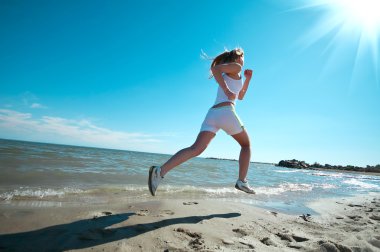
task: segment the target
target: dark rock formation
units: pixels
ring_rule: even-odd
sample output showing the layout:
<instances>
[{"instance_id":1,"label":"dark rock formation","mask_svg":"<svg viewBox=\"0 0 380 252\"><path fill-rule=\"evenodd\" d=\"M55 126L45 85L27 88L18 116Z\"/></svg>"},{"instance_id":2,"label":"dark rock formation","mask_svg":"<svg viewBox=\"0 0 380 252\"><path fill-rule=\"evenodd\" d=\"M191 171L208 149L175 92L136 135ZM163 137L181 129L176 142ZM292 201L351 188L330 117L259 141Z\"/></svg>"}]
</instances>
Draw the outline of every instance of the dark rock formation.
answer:
<instances>
[{"instance_id":1,"label":"dark rock formation","mask_svg":"<svg viewBox=\"0 0 380 252\"><path fill-rule=\"evenodd\" d=\"M339 170L352 171L367 172L380 173L380 165L372 166L367 165L367 168L354 166L349 165L345 166L337 165L333 165L327 164L323 165L316 162L315 163L310 165L304 161L299 161L295 159L291 160L281 160L278 164L277 166L300 169L313 169L317 168L328 169Z\"/></svg>"}]
</instances>

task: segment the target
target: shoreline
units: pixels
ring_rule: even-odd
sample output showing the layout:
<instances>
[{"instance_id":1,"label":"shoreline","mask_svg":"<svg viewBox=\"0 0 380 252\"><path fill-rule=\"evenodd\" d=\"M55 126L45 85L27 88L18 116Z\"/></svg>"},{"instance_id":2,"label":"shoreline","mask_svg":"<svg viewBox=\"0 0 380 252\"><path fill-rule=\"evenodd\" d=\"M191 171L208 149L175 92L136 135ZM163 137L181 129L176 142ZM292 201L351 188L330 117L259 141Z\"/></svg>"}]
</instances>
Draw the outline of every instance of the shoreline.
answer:
<instances>
[{"instance_id":1,"label":"shoreline","mask_svg":"<svg viewBox=\"0 0 380 252\"><path fill-rule=\"evenodd\" d=\"M313 170L324 171L340 172L345 173L350 173L366 175L376 176L380 176L380 173L374 172L370 172L356 171L344 170L336 169L320 168L313 168Z\"/></svg>"},{"instance_id":2,"label":"shoreline","mask_svg":"<svg viewBox=\"0 0 380 252\"><path fill-rule=\"evenodd\" d=\"M214 199L210 200L178 199L160 199L153 198L139 202L129 202L118 195L109 197L106 202L81 203L77 202L60 206L51 206L0 204L0 251L76 250L83 251L213 251L237 251L241 250L270 251L308 251L312 250L323 251L329 248L359 250L375 251L380 249L380 236L376 234L380 228L380 193L371 193L367 195L359 195L352 197L321 199L309 204L320 215L310 215L306 213L299 215L291 215L265 209L242 203Z\"/></svg>"},{"instance_id":3,"label":"shoreline","mask_svg":"<svg viewBox=\"0 0 380 252\"><path fill-rule=\"evenodd\" d=\"M365 175L376 176L380 176L380 173L372 172L357 171L349 170L332 169L328 168L294 168L279 166L276 165L276 167L280 167L295 170L305 170L322 171L338 172L345 173L349 173Z\"/></svg>"}]
</instances>

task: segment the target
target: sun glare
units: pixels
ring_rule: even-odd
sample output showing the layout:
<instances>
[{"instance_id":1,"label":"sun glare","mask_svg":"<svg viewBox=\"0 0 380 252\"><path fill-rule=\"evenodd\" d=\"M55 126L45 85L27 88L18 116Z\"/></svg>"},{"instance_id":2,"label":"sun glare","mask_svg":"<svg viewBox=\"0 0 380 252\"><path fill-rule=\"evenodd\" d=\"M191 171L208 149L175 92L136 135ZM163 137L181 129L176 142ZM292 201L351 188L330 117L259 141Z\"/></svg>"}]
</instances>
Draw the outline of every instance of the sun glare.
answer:
<instances>
[{"instance_id":1,"label":"sun glare","mask_svg":"<svg viewBox=\"0 0 380 252\"><path fill-rule=\"evenodd\" d=\"M341 33L352 33L357 32L360 36L361 43L365 43L369 45L373 51L377 55L379 44L378 44L380 33L380 0L311 0L305 6L304 1L299 5L303 6L297 10L314 9L325 9L325 14L318 24L318 34L315 36L318 38L322 37L333 30L337 30Z\"/></svg>"},{"instance_id":2,"label":"sun glare","mask_svg":"<svg viewBox=\"0 0 380 252\"><path fill-rule=\"evenodd\" d=\"M302 47L306 48L319 41L324 41L329 40L326 44L324 53L329 52L330 57L335 57L334 61L340 58L346 58L347 55L355 55L354 63L352 67L353 72L357 72L357 67L362 66L365 61L366 67L374 70L377 85L379 85L379 51L380 45L379 41L380 33L380 0L315 0L305 1L297 1L298 5L293 11L316 11L320 14L315 23L303 36L300 40ZM350 45L350 48L356 48L355 52L344 52L345 45ZM372 60L363 61L363 57L369 53Z\"/></svg>"},{"instance_id":3,"label":"sun glare","mask_svg":"<svg viewBox=\"0 0 380 252\"><path fill-rule=\"evenodd\" d=\"M351 22L355 25L357 25L365 31L365 32L378 33L380 28L380 1L378 0L335 0L329 1L332 6L337 14L341 13L346 22Z\"/></svg>"}]
</instances>

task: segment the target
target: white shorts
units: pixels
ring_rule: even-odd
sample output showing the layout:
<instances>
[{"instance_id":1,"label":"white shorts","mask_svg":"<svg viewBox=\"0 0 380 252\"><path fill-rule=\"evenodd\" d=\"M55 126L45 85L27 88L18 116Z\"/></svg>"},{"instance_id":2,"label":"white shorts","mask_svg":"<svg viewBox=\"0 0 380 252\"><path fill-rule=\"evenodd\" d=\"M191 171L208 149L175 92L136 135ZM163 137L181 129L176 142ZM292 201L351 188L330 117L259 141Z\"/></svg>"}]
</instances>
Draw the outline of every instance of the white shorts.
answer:
<instances>
[{"instance_id":1,"label":"white shorts","mask_svg":"<svg viewBox=\"0 0 380 252\"><path fill-rule=\"evenodd\" d=\"M232 106L225 106L221 107L215 108L210 108L205 118L200 131L209 131L215 133L220 129L222 129L229 135L234 135L242 132L244 128L243 124L238 116L235 111L235 108Z\"/></svg>"}]
</instances>

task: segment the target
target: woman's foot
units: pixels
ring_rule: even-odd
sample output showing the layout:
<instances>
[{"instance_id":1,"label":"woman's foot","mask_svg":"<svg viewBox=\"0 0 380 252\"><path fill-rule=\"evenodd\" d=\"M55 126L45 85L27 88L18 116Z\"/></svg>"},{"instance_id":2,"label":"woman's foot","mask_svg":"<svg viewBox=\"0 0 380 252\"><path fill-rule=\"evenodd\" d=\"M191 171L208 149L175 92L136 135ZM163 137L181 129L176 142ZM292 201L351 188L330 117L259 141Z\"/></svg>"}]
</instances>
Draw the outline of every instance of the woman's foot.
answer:
<instances>
[{"instance_id":1,"label":"woman's foot","mask_svg":"<svg viewBox=\"0 0 380 252\"><path fill-rule=\"evenodd\" d=\"M149 175L148 184L150 192L153 195L151 196L155 196L155 193L157 189L159 184L161 181L163 177L162 178L160 174L161 170L161 167L157 166L151 166L149 170Z\"/></svg>"},{"instance_id":2,"label":"woman's foot","mask_svg":"<svg viewBox=\"0 0 380 252\"><path fill-rule=\"evenodd\" d=\"M244 192L251 194L255 194L255 191L249 186L248 181L244 182L240 180L237 180L236 185L235 183L235 188Z\"/></svg>"}]
</instances>

